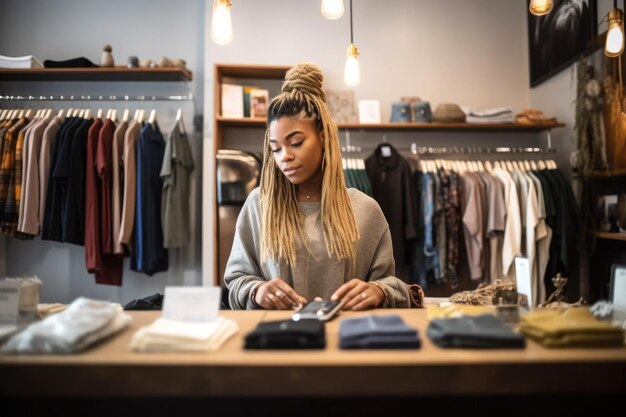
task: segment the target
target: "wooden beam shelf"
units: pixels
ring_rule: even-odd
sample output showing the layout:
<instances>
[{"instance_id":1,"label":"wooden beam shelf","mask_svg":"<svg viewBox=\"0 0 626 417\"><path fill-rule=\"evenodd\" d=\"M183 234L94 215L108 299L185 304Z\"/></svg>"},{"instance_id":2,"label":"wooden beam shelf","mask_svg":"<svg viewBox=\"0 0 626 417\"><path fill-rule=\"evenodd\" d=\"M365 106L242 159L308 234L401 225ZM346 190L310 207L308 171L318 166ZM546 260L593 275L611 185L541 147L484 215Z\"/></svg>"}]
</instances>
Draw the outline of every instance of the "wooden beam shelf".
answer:
<instances>
[{"instance_id":1,"label":"wooden beam shelf","mask_svg":"<svg viewBox=\"0 0 626 417\"><path fill-rule=\"evenodd\" d=\"M101 67L95 68L55 68L33 69L0 69L0 81L192 81L192 72L185 68L176 68L172 67L162 68L131 68L119 66L105 68Z\"/></svg>"}]
</instances>

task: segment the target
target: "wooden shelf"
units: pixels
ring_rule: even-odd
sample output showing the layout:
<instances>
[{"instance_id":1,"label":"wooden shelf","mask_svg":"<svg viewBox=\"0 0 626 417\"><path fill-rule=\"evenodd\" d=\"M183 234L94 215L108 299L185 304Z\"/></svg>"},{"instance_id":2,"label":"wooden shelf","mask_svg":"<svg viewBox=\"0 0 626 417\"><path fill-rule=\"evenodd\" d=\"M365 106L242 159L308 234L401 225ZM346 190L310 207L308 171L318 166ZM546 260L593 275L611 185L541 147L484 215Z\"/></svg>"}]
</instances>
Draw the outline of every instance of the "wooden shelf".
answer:
<instances>
[{"instance_id":1,"label":"wooden shelf","mask_svg":"<svg viewBox=\"0 0 626 417\"><path fill-rule=\"evenodd\" d=\"M594 231L595 232L591 232L592 236L593 236L600 239L615 240L626 241L626 233L614 233L610 232Z\"/></svg>"},{"instance_id":2,"label":"wooden shelf","mask_svg":"<svg viewBox=\"0 0 626 417\"><path fill-rule=\"evenodd\" d=\"M600 171L594 172L585 176L576 175L577 178L590 179L601 179L617 177L626 176L626 169L614 169L612 170Z\"/></svg>"},{"instance_id":3,"label":"wooden shelf","mask_svg":"<svg viewBox=\"0 0 626 417\"><path fill-rule=\"evenodd\" d=\"M192 81L192 74L187 68L129 68L120 66L111 68L55 68L33 69L0 69L0 81Z\"/></svg>"},{"instance_id":4,"label":"wooden shelf","mask_svg":"<svg viewBox=\"0 0 626 417\"><path fill-rule=\"evenodd\" d=\"M563 127L565 125L560 123L545 125L529 125L508 123L498 124L447 123L392 123L370 124L348 123L339 123L338 128L342 130L348 129L376 131L377 130L402 130L413 131L417 130L428 131L510 131L522 132L524 131L535 132L555 128ZM229 118L218 116L216 122L225 127L264 127L266 123L266 119L262 118Z\"/></svg>"},{"instance_id":5,"label":"wooden shelf","mask_svg":"<svg viewBox=\"0 0 626 417\"><path fill-rule=\"evenodd\" d=\"M279 66L236 64L216 64L215 67L216 74L220 77L241 78L273 79L281 80L284 79L285 73L292 67L288 66Z\"/></svg>"}]
</instances>

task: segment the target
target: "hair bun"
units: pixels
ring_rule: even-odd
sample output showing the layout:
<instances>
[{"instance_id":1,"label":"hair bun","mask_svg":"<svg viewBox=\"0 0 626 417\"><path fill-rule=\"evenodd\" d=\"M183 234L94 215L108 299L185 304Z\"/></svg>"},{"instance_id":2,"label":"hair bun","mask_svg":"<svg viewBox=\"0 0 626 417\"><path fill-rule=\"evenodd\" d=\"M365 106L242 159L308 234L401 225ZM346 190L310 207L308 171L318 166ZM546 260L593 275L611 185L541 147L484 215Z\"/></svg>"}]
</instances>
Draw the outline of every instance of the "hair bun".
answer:
<instances>
[{"instance_id":1,"label":"hair bun","mask_svg":"<svg viewBox=\"0 0 626 417\"><path fill-rule=\"evenodd\" d=\"M324 75L321 70L317 65L310 63L299 63L287 71L282 87L282 91L286 93L299 92L315 96L316 96L326 103L326 94L322 88Z\"/></svg>"}]
</instances>

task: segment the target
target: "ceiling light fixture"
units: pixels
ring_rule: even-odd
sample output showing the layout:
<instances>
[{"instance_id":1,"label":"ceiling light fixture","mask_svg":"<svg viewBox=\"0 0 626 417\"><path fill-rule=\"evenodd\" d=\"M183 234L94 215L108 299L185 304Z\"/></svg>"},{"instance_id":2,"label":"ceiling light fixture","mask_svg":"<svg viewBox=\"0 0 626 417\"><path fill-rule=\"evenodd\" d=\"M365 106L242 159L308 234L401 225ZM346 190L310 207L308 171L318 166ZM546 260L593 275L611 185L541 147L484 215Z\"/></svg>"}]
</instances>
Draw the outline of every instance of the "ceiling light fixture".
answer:
<instances>
[{"instance_id":1,"label":"ceiling light fixture","mask_svg":"<svg viewBox=\"0 0 626 417\"><path fill-rule=\"evenodd\" d=\"M233 38L233 33L231 13L231 0L213 0L212 16L211 23L211 38L213 42L219 45L225 45L231 42Z\"/></svg>"},{"instance_id":2,"label":"ceiling light fixture","mask_svg":"<svg viewBox=\"0 0 626 417\"><path fill-rule=\"evenodd\" d=\"M349 87L354 87L360 84L360 68L358 58L359 54L358 49L354 43L353 38L353 29L352 6L352 0L350 0L350 44L347 49L347 58L345 63L344 74L344 80L345 84Z\"/></svg>"},{"instance_id":3,"label":"ceiling light fixture","mask_svg":"<svg viewBox=\"0 0 626 417\"><path fill-rule=\"evenodd\" d=\"M552 10L553 6L553 0L531 0L530 2L529 9L530 13L536 16L541 16L547 14Z\"/></svg>"},{"instance_id":4,"label":"ceiling light fixture","mask_svg":"<svg viewBox=\"0 0 626 417\"><path fill-rule=\"evenodd\" d=\"M343 16L344 12L344 7L343 0L322 0L321 7L321 12L324 17L328 19L333 20L338 19Z\"/></svg>"},{"instance_id":5,"label":"ceiling light fixture","mask_svg":"<svg viewBox=\"0 0 626 417\"><path fill-rule=\"evenodd\" d=\"M621 55L624 50L624 34L623 19L624 15L623 11L617 8L617 0L614 0L614 7L609 12L606 18L608 22L607 36L605 46L605 50L604 52L607 57L617 57Z\"/></svg>"}]
</instances>

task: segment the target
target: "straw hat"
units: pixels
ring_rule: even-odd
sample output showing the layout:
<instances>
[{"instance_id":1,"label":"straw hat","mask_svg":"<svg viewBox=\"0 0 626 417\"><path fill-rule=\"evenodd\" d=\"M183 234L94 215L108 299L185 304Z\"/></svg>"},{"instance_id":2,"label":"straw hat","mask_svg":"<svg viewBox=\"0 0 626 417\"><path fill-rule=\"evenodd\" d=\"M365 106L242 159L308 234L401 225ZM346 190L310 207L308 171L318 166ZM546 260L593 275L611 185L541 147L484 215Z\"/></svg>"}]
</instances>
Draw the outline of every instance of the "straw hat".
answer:
<instances>
[{"instance_id":1,"label":"straw hat","mask_svg":"<svg viewBox=\"0 0 626 417\"><path fill-rule=\"evenodd\" d=\"M465 122L466 118L465 114L457 104L451 103L443 103L438 105L434 113L432 118L433 122L444 123L461 123Z\"/></svg>"}]
</instances>

